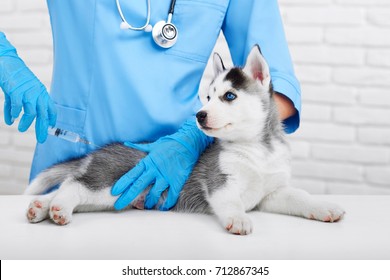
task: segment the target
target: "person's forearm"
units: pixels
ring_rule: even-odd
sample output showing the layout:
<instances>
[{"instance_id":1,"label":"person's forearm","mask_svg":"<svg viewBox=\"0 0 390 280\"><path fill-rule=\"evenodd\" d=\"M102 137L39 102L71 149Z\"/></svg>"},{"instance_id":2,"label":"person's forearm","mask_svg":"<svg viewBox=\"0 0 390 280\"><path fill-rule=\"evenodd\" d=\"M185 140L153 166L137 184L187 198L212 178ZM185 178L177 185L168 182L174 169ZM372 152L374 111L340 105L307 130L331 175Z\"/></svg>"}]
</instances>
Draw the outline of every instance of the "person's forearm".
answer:
<instances>
[{"instance_id":1,"label":"person's forearm","mask_svg":"<svg viewBox=\"0 0 390 280\"><path fill-rule=\"evenodd\" d=\"M291 100L282 94L276 92L274 95L274 99L277 105L279 113L279 118L282 120L284 120L292 116L296 113L296 109L295 109L294 105Z\"/></svg>"}]
</instances>

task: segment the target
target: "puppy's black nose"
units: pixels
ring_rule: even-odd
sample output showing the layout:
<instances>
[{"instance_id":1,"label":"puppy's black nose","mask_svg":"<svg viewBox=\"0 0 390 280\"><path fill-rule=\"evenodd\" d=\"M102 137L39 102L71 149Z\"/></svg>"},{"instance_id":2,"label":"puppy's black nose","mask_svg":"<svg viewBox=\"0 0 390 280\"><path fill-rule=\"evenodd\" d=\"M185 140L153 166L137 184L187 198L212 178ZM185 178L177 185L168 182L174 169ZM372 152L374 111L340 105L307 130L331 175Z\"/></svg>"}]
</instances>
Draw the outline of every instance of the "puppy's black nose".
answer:
<instances>
[{"instance_id":1,"label":"puppy's black nose","mask_svg":"<svg viewBox=\"0 0 390 280\"><path fill-rule=\"evenodd\" d=\"M199 111L196 115L196 117L200 125L206 124L205 123L207 118L207 112L203 111Z\"/></svg>"}]
</instances>

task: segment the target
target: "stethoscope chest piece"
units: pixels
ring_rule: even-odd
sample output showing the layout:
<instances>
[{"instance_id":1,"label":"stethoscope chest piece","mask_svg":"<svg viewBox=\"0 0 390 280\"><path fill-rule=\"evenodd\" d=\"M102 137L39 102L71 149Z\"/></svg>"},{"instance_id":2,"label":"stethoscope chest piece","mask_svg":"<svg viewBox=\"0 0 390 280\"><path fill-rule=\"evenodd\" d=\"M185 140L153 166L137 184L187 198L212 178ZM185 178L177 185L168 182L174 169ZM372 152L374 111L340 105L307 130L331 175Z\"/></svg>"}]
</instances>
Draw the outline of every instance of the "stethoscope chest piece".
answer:
<instances>
[{"instance_id":1,"label":"stethoscope chest piece","mask_svg":"<svg viewBox=\"0 0 390 280\"><path fill-rule=\"evenodd\" d=\"M153 39L157 45L163 48L169 48L173 46L176 43L178 35L178 31L175 25L169 22L162 21L158 21L154 26L152 31L152 35Z\"/></svg>"},{"instance_id":2,"label":"stethoscope chest piece","mask_svg":"<svg viewBox=\"0 0 390 280\"><path fill-rule=\"evenodd\" d=\"M154 27L151 26L150 21L150 0L147 0L147 15L145 24L143 26L137 27L132 26L127 22L123 13L121 7L119 0L116 0L117 9L122 20L120 27L122 29L128 29L136 31L143 31L148 32L152 31L152 36L155 43L159 46L163 48L170 48L176 43L178 35L178 31L176 27L172 22L172 18L174 11L176 0L171 0L168 15L167 21L160 21L156 23Z\"/></svg>"}]
</instances>

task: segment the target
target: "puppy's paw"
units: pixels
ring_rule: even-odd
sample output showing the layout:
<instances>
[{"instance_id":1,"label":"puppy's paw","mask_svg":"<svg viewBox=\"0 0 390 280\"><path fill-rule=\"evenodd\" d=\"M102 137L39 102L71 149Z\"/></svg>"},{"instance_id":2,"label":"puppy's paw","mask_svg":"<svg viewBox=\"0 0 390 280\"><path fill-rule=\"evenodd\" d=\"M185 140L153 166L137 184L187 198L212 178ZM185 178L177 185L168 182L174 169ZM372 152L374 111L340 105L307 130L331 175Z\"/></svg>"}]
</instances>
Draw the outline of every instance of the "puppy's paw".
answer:
<instances>
[{"instance_id":1,"label":"puppy's paw","mask_svg":"<svg viewBox=\"0 0 390 280\"><path fill-rule=\"evenodd\" d=\"M30 204L27 211L27 218L30 223L37 223L49 218L49 203L48 201L40 200L33 200Z\"/></svg>"},{"instance_id":2,"label":"puppy's paw","mask_svg":"<svg viewBox=\"0 0 390 280\"><path fill-rule=\"evenodd\" d=\"M340 220L344 216L345 212L342 208L335 204L326 202L320 202L312 208L307 214L306 217L310 219L317 220L325 222L336 222Z\"/></svg>"},{"instance_id":3,"label":"puppy's paw","mask_svg":"<svg viewBox=\"0 0 390 280\"><path fill-rule=\"evenodd\" d=\"M56 224L61 225L65 225L71 222L72 214L72 212L67 210L65 207L57 205L51 205L50 210L50 217Z\"/></svg>"},{"instance_id":4,"label":"puppy's paw","mask_svg":"<svg viewBox=\"0 0 390 280\"><path fill-rule=\"evenodd\" d=\"M236 214L238 215L233 215L227 218L223 221L223 225L227 231L228 231L233 234L240 235L247 235L251 233L252 233L253 227L252 222L248 215L246 214Z\"/></svg>"}]
</instances>

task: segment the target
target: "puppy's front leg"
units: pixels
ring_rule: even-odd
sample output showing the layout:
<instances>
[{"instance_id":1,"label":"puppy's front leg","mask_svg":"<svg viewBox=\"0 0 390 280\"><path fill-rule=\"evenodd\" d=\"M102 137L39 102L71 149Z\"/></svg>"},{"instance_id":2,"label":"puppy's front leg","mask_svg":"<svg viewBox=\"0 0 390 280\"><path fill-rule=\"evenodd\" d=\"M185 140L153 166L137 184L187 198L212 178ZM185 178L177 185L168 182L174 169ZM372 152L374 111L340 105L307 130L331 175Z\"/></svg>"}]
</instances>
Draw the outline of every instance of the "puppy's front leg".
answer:
<instances>
[{"instance_id":1,"label":"puppy's front leg","mask_svg":"<svg viewBox=\"0 0 390 280\"><path fill-rule=\"evenodd\" d=\"M303 190L289 187L283 187L269 194L260 204L260 210L270 212L304 217L309 219L313 219L325 222L335 222L341 219L345 212L338 205L328 202L319 200Z\"/></svg>"},{"instance_id":2,"label":"puppy's front leg","mask_svg":"<svg viewBox=\"0 0 390 280\"><path fill-rule=\"evenodd\" d=\"M219 189L215 190L209 194L209 202L212 209L214 213L218 218L222 224L225 229L234 234L245 235L250 234L253 229L252 222L247 214L246 214L244 206L240 198L240 194L238 188L231 183L227 182L227 184Z\"/></svg>"}]
</instances>

